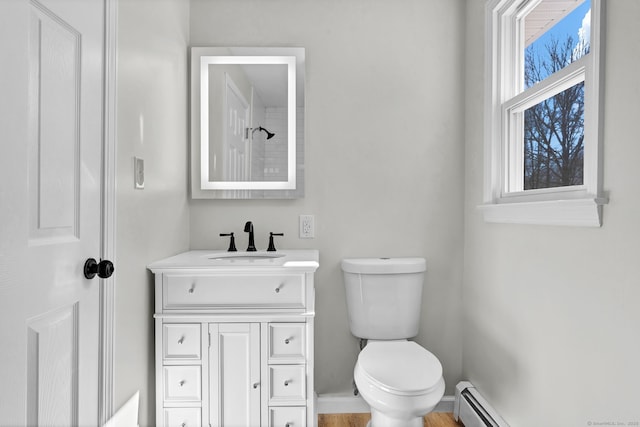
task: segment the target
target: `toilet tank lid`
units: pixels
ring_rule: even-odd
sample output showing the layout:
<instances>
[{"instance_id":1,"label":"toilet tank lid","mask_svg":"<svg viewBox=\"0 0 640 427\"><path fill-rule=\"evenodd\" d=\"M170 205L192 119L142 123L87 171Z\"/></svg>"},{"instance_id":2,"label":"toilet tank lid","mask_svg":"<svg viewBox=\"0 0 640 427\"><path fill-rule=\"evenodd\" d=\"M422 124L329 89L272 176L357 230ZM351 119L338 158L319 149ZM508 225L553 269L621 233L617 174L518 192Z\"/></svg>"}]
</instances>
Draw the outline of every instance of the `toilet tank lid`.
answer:
<instances>
[{"instance_id":1,"label":"toilet tank lid","mask_svg":"<svg viewBox=\"0 0 640 427\"><path fill-rule=\"evenodd\" d=\"M342 269L344 272L365 274L391 274L414 273L424 272L426 269L426 261L424 258L412 257L404 258L358 258L344 259L342 262Z\"/></svg>"}]
</instances>

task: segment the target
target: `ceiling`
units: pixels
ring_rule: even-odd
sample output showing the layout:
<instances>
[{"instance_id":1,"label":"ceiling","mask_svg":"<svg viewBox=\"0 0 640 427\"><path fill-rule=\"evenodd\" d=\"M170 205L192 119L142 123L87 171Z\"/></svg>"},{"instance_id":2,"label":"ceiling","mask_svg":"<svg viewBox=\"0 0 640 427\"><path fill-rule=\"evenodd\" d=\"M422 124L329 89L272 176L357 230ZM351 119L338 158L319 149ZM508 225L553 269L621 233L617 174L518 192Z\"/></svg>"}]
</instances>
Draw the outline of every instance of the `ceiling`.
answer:
<instances>
[{"instance_id":1,"label":"ceiling","mask_svg":"<svg viewBox=\"0 0 640 427\"><path fill-rule=\"evenodd\" d=\"M525 46L529 46L532 43L554 25L561 20L585 0L542 0L525 18Z\"/></svg>"}]
</instances>

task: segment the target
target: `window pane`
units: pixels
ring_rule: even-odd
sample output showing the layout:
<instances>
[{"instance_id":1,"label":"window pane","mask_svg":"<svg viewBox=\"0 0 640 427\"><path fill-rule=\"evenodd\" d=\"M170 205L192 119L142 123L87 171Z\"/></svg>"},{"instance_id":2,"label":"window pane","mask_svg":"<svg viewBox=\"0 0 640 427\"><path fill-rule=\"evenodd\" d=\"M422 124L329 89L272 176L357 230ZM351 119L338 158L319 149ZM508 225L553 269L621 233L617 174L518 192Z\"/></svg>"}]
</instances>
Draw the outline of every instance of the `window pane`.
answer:
<instances>
[{"instance_id":1,"label":"window pane","mask_svg":"<svg viewBox=\"0 0 640 427\"><path fill-rule=\"evenodd\" d=\"M583 174L584 106L584 81L524 111L524 190L577 185L583 185Z\"/></svg>"},{"instance_id":2,"label":"window pane","mask_svg":"<svg viewBox=\"0 0 640 427\"><path fill-rule=\"evenodd\" d=\"M525 18L524 89L528 88L555 72L560 70L589 52L590 41L591 1L578 2L570 0L542 0Z\"/></svg>"}]
</instances>

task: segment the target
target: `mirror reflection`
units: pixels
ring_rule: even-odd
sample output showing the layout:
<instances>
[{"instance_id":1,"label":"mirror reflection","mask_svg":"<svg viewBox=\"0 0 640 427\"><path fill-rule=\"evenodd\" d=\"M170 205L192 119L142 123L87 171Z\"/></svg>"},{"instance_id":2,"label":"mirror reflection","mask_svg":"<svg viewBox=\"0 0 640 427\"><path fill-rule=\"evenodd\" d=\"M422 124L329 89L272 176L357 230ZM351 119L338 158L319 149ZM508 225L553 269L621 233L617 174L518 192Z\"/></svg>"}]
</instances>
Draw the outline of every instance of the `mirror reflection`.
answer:
<instances>
[{"instance_id":1,"label":"mirror reflection","mask_svg":"<svg viewBox=\"0 0 640 427\"><path fill-rule=\"evenodd\" d=\"M194 143L192 148L200 153L199 163L192 157L192 170L199 166L199 176L192 172L192 197L239 198L288 198L301 197L303 193L303 168L302 164L304 101L303 75L298 71L304 67L304 48L192 48L192 85L193 107L199 107L199 125L192 128Z\"/></svg>"}]
</instances>

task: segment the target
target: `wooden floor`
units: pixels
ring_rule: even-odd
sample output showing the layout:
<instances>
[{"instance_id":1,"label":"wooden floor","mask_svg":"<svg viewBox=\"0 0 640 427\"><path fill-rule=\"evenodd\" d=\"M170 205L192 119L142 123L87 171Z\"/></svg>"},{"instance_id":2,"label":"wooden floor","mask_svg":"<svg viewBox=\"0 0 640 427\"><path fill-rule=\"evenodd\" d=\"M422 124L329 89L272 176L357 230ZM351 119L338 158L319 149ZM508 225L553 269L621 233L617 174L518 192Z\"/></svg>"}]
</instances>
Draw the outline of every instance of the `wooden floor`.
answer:
<instances>
[{"instance_id":1,"label":"wooden floor","mask_svg":"<svg viewBox=\"0 0 640 427\"><path fill-rule=\"evenodd\" d=\"M360 414L319 414L318 419L318 427L365 427L370 418L370 414L366 413ZM463 425L455 421L452 413L434 413L427 414L424 419L424 427L463 427Z\"/></svg>"}]
</instances>

